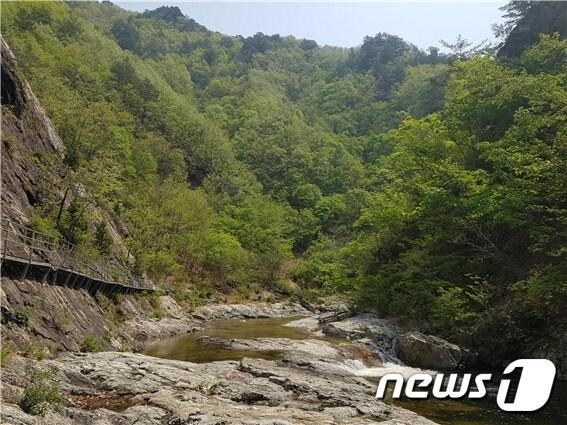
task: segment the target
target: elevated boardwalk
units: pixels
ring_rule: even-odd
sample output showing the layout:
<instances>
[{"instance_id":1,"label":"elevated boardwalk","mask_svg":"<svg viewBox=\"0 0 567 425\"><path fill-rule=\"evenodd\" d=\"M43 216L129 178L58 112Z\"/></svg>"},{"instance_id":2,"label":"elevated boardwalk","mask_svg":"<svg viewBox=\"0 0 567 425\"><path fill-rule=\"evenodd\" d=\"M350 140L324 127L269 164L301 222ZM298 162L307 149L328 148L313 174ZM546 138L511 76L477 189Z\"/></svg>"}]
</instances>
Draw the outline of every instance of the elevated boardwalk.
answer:
<instances>
[{"instance_id":1,"label":"elevated boardwalk","mask_svg":"<svg viewBox=\"0 0 567 425\"><path fill-rule=\"evenodd\" d=\"M10 275L20 280L28 278L44 283L59 285L78 289L83 288L92 293L102 292L108 295L115 293L130 293L150 291L154 290L153 284L133 274L115 258L102 258L95 260L90 257L76 245L35 230L21 223L3 219L0 226L0 268L2 275Z\"/></svg>"}]
</instances>

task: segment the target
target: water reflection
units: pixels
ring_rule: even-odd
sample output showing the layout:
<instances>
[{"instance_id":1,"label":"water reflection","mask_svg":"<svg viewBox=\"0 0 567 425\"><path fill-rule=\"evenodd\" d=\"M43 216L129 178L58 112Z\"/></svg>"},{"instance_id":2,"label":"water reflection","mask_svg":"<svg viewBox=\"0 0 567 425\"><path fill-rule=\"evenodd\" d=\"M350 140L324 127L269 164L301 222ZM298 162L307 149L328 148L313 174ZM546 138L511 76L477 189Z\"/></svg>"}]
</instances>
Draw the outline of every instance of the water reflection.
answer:
<instances>
[{"instance_id":1,"label":"water reflection","mask_svg":"<svg viewBox=\"0 0 567 425\"><path fill-rule=\"evenodd\" d=\"M220 320L207 323L207 328L202 331L162 340L150 345L144 353L151 356L170 359L188 361L196 363L204 363L213 361L240 360L246 357L251 358L260 358L268 360L276 360L282 358L282 353L275 351L265 351L261 352L227 349L218 344L209 343L200 337L206 336L230 339L277 338L302 339L314 338L311 333L300 328L282 326L294 319L289 318L281 319Z\"/></svg>"}]
</instances>

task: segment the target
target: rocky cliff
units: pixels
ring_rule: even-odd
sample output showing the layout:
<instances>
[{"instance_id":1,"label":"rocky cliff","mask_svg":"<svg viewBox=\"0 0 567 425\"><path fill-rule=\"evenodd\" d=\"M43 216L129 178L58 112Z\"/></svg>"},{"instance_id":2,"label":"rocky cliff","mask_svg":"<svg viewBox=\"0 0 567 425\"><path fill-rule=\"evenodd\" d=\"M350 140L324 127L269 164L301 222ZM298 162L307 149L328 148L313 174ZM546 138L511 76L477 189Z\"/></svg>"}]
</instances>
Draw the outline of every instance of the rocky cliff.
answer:
<instances>
[{"instance_id":1,"label":"rocky cliff","mask_svg":"<svg viewBox=\"0 0 567 425\"><path fill-rule=\"evenodd\" d=\"M41 283L34 280L20 280L3 277L0 295L2 314L2 344L11 346L11 350L35 357L51 356L60 351L80 351L86 340L97 344L97 349L118 350L140 350L148 340L190 331L198 327L197 322L187 317L174 300L167 296L147 295L149 296L119 295L110 298L101 293L94 295L85 290Z\"/></svg>"},{"instance_id":2,"label":"rocky cliff","mask_svg":"<svg viewBox=\"0 0 567 425\"><path fill-rule=\"evenodd\" d=\"M37 351L52 354L57 351L78 351L86 336L100 342L101 348L115 349L134 348L141 345L146 338L157 337L190 329L189 321L179 311L174 315L168 314L168 307L175 304L169 297L121 295L108 296L101 293L49 284L29 273L26 279L19 279L20 275L4 264L2 270L2 284L0 290L2 318L2 345L21 352ZM27 83L22 77L15 58L7 43L2 38L1 45L2 66L1 71L2 127L1 132L1 217L23 224L32 220L37 211L47 205L60 205L64 196L63 181L65 148L47 114ZM165 316L159 325L147 318L158 311L160 317ZM122 243L118 231L113 233L115 246ZM117 226L107 219L108 227L113 231Z\"/></svg>"},{"instance_id":3,"label":"rocky cliff","mask_svg":"<svg viewBox=\"0 0 567 425\"><path fill-rule=\"evenodd\" d=\"M2 216L21 221L26 221L31 217L33 208L43 203L56 202L61 198L61 174L64 146L42 106L34 95L29 86L21 77L13 54L6 42L1 39L1 56L2 60L1 75L2 124L1 137L2 142L1 155L1 173L2 179L1 206Z\"/></svg>"}]
</instances>

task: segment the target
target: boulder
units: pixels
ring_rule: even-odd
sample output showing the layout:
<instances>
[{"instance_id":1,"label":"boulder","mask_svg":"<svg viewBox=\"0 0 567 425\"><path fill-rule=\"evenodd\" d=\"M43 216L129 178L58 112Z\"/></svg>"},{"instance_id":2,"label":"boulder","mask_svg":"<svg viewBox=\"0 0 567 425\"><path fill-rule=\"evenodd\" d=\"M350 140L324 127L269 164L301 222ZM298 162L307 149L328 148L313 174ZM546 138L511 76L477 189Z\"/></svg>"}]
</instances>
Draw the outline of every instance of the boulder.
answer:
<instances>
[{"instance_id":1,"label":"boulder","mask_svg":"<svg viewBox=\"0 0 567 425\"><path fill-rule=\"evenodd\" d=\"M333 337L344 338L361 343L377 354L381 361L397 363L397 346L399 330L394 324L384 319L379 318L372 314L361 314L343 320L329 323L323 326L323 334Z\"/></svg>"},{"instance_id":2,"label":"boulder","mask_svg":"<svg viewBox=\"0 0 567 425\"><path fill-rule=\"evenodd\" d=\"M462 357L462 351L460 347L440 338L418 332L412 332L401 335L398 339L398 358L410 366L422 368L444 370L456 369L461 363Z\"/></svg>"},{"instance_id":3,"label":"boulder","mask_svg":"<svg viewBox=\"0 0 567 425\"><path fill-rule=\"evenodd\" d=\"M162 296L158 299L160 308L164 311L167 316L178 319L186 317L185 313L181 307L173 298L168 295Z\"/></svg>"},{"instance_id":4,"label":"boulder","mask_svg":"<svg viewBox=\"0 0 567 425\"><path fill-rule=\"evenodd\" d=\"M336 305L328 306L318 317L318 319L321 324L329 323L332 322L342 320L353 315L349 308L346 304L334 304Z\"/></svg>"}]
</instances>

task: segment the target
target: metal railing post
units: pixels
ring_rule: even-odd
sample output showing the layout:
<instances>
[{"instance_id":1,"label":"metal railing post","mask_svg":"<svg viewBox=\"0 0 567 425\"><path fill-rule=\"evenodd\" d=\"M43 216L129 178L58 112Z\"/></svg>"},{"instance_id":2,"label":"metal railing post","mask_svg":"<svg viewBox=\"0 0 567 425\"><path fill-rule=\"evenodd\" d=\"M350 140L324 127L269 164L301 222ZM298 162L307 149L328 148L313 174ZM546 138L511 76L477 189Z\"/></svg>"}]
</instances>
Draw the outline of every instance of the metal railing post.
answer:
<instances>
[{"instance_id":1,"label":"metal railing post","mask_svg":"<svg viewBox=\"0 0 567 425\"><path fill-rule=\"evenodd\" d=\"M29 251L28 261L21 276L21 280L25 280L28 271L32 261L33 253L35 242L35 229L32 233L31 239L31 243Z\"/></svg>"}]
</instances>

